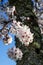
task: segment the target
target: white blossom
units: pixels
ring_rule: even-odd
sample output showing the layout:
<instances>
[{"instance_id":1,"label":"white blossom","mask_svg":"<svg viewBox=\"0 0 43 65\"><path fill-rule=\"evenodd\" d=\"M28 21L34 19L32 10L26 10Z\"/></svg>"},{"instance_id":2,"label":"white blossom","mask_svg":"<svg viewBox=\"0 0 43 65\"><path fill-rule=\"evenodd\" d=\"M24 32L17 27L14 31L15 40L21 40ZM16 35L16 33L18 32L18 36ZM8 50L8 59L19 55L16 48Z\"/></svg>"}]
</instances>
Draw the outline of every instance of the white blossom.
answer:
<instances>
[{"instance_id":1,"label":"white blossom","mask_svg":"<svg viewBox=\"0 0 43 65\"><path fill-rule=\"evenodd\" d=\"M16 34L16 31L13 27L12 25L10 31L12 34Z\"/></svg>"},{"instance_id":2,"label":"white blossom","mask_svg":"<svg viewBox=\"0 0 43 65\"><path fill-rule=\"evenodd\" d=\"M7 7L7 13L10 15L12 13L12 9L9 7Z\"/></svg>"},{"instance_id":3,"label":"white blossom","mask_svg":"<svg viewBox=\"0 0 43 65\"><path fill-rule=\"evenodd\" d=\"M27 20L30 20L29 16L28 18L27 16Z\"/></svg>"},{"instance_id":4,"label":"white blossom","mask_svg":"<svg viewBox=\"0 0 43 65\"><path fill-rule=\"evenodd\" d=\"M10 49L9 48L8 55L9 57L14 60L21 60L23 56L23 54L21 50L18 48L14 47Z\"/></svg>"},{"instance_id":5,"label":"white blossom","mask_svg":"<svg viewBox=\"0 0 43 65\"><path fill-rule=\"evenodd\" d=\"M19 37L19 39L22 43L23 44L26 46L26 45L30 45L28 44L33 42L33 33L31 33L30 28L27 26L22 24L22 27L20 24L22 23L18 21L19 22L13 21L13 26L11 28L12 33L14 33L15 34L18 39Z\"/></svg>"},{"instance_id":6,"label":"white blossom","mask_svg":"<svg viewBox=\"0 0 43 65\"><path fill-rule=\"evenodd\" d=\"M3 28L2 32L2 36L3 34L5 36L7 33L8 35L8 28L4 27L6 28Z\"/></svg>"},{"instance_id":7,"label":"white blossom","mask_svg":"<svg viewBox=\"0 0 43 65\"><path fill-rule=\"evenodd\" d=\"M11 7L13 8L7 7L7 13L11 14L12 12L12 16L14 16L15 6Z\"/></svg>"},{"instance_id":8,"label":"white blossom","mask_svg":"<svg viewBox=\"0 0 43 65\"><path fill-rule=\"evenodd\" d=\"M12 17L14 15L15 7L16 6L13 6L12 11Z\"/></svg>"},{"instance_id":9,"label":"white blossom","mask_svg":"<svg viewBox=\"0 0 43 65\"><path fill-rule=\"evenodd\" d=\"M7 36L4 38L3 39L4 44L7 45L11 44L12 42L12 38L9 34L9 36Z\"/></svg>"}]
</instances>

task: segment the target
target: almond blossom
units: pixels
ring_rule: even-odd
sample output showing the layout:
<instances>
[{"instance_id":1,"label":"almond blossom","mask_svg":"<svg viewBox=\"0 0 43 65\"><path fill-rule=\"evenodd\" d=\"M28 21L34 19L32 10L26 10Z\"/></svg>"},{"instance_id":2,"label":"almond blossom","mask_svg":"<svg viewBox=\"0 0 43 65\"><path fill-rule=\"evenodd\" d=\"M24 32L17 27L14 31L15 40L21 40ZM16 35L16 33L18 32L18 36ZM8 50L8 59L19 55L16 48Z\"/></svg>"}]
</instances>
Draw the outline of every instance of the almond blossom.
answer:
<instances>
[{"instance_id":1,"label":"almond blossom","mask_svg":"<svg viewBox=\"0 0 43 65\"><path fill-rule=\"evenodd\" d=\"M18 48L14 47L10 49L9 48L8 55L9 57L14 60L21 60L21 59L23 55L22 51Z\"/></svg>"},{"instance_id":2,"label":"almond blossom","mask_svg":"<svg viewBox=\"0 0 43 65\"><path fill-rule=\"evenodd\" d=\"M17 23L14 19L13 22L12 26L10 30L11 33L15 34L18 39L19 37L19 39L22 43L23 44L26 46L28 46L30 42L31 44L33 41L33 33L31 33L30 28L27 26L22 24L22 27L20 24L22 23L18 21Z\"/></svg>"},{"instance_id":3,"label":"almond blossom","mask_svg":"<svg viewBox=\"0 0 43 65\"><path fill-rule=\"evenodd\" d=\"M7 13L10 14L12 13L12 16L14 16L15 6L11 7L13 8L7 7Z\"/></svg>"},{"instance_id":4,"label":"almond blossom","mask_svg":"<svg viewBox=\"0 0 43 65\"><path fill-rule=\"evenodd\" d=\"M4 27L2 31L2 35L6 36L4 35L8 34L8 28L6 27Z\"/></svg>"},{"instance_id":5,"label":"almond blossom","mask_svg":"<svg viewBox=\"0 0 43 65\"><path fill-rule=\"evenodd\" d=\"M11 44L12 40L12 37L9 35L8 35L4 37L3 40L4 44L7 45Z\"/></svg>"}]
</instances>

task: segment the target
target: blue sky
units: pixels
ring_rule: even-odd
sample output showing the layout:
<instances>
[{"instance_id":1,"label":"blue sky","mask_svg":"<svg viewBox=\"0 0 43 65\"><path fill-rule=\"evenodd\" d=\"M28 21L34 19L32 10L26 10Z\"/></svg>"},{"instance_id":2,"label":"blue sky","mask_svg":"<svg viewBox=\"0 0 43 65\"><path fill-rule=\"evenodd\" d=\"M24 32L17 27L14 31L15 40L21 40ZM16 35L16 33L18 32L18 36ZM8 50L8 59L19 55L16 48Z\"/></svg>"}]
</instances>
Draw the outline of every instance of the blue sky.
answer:
<instances>
[{"instance_id":1,"label":"blue sky","mask_svg":"<svg viewBox=\"0 0 43 65\"><path fill-rule=\"evenodd\" d=\"M16 65L16 62L10 59L7 55L7 53L8 49L13 47L14 45L15 47L15 42L13 37L15 36L11 34L11 35L13 39L12 43L9 45L8 46L4 45L5 44L1 41L3 40L0 40L0 65ZM0 15L2 15L4 19L5 18L7 21L8 17L5 13L6 12L1 12L0 10ZM3 0L3 2L0 2L2 4L4 4L9 1L7 0Z\"/></svg>"},{"instance_id":2,"label":"blue sky","mask_svg":"<svg viewBox=\"0 0 43 65\"><path fill-rule=\"evenodd\" d=\"M8 0L3 0L3 2L0 2L0 3L4 4L8 2Z\"/></svg>"},{"instance_id":3,"label":"blue sky","mask_svg":"<svg viewBox=\"0 0 43 65\"><path fill-rule=\"evenodd\" d=\"M15 42L13 37L15 36L11 35L13 39L12 43L9 45L8 46L4 45L5 44L1 41L3 40L0 40L0 65L16 65L16 62L15 61L10 59L7 54L8 49L13 47L14 45L15 47Z\"/></svg>"}]
</instances>

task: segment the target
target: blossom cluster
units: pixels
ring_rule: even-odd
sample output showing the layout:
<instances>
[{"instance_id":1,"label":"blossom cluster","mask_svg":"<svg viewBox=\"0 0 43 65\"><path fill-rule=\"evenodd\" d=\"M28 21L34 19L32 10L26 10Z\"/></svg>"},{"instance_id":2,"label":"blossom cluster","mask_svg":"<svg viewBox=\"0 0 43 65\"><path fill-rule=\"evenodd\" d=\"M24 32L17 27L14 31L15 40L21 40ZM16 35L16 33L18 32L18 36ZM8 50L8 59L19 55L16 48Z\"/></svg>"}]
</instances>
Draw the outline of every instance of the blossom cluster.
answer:
<instances>
[{"instance_id":1,"label":"blossom cluster","mask_svg":"<svg viewBox=\"0 0 43 65\"><path fill-rule=\"evenodd\" d=\"M7 45L11 44L12 42L12 37L10 35L6 35L3 39L4 44Z\"/></svg>"},{"instance_id":2,"label":"blossom cluster","mask_svg":"<svg viewBox=\"0 0 43 65\"><path fill-rule=\"evenodd\" d=\"M4 27L2 31L2 35L6 36L8 33L8 28L6 27Z\"/></svg>"},{"instance_id":3,"label":"blossom cluster","mask_svg":"<svg viewBox=\"0 0 43 65\"><path fill-rule=\"evenodd\" d=\"M33 33L31 33L30 28L28 26L24 25L20 22L19 21L17 22L14 20L11 27L10 32L16 35L17 39L18 37L19 39L22 43L23 44L26 46L30 45L28 44L31 43L33 42Z\"/></svg>"},{"instance_id":4,"label":"blossom cluster","mask_svg":"<svg viewBox=\"0 0 43 65\"><path fill-rule=\"evenodd\" d=\"M9 58L13 59L14 60L21 60L23 56L23 54L21 50L18 48L14 47L8 50L8 54Z\"/></svg>"},{"instance_id":5,"label":"blossom cluster","mask_svg":"<svg viewBox=\"0 0 43 65\"><path fill-rule=\"evenodd\" d=\"M7 7L7 13L10 15L14 16L15 6L11 7Z\"/></svg>"},{"instance_id":6,"label":"blossom cluster","mask_svg":"<svg viewBox=\"0 0 43 65\"><path fill-rule=\"evenodd\" d=\"M1 30L0 37L2 37L3 41L5 45L10 45L8 44L12 43L12 37L8 34L9 32L15 34L18 39L22 42L22 45L28 46L30 42L31 44L33 41L33 34L30 30L29 26L25 25L19 21L17 22L14 18L15 14L14 16L15 6L11 7L7 7L7 13L9 16L9 18L11 14L12 18L11 16L12 20L12 22L8 27L8 21L5 26L0 24L2 27L0 30ZM8 50L8 55L11 59L16 60L21 60L23 56L23 54L21 50L18 48L14 47ZM28 17L24 17L23 20L27 19L27 20L31 19ZM3 23L5 24L4 21ZM21 18L22 20L22 17ZM11 26L10 27L10 25L11 25Z\"/></svg>"},{"instance_id":7,"label":"blossom cluster","mask_svg":"<svg viewBox=\"0 0 43 65\"><path fill-rule=\"evenodd\" d=\"M4 35L4 40L3 38L4 44L5 42L7 46L8 45L10 41L11 44L12 38L8 36L8 32L10 32L16 35L16 38L17 36L22 43L23 44L26 46L28 46L30 42L31 44L33 41L33 33L31 33L30 28L28 26L24 25L19 21L18 22L13 18L15 15L14 16L14 11L16 11L15 8L15 6L11 7L7 7L7 13L9 16L12 15L12 20L13 19L12 21L10 31L9 28L5 26L2 30L1 28L1 32L0 37L2 34L2 38ZM27 21L28 20L31 18L27 17ZM8 42L8 40L9 40L9 41Z\"/></svg>"}]
</instances>

